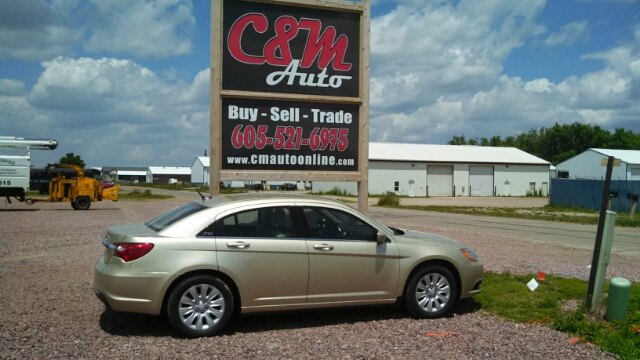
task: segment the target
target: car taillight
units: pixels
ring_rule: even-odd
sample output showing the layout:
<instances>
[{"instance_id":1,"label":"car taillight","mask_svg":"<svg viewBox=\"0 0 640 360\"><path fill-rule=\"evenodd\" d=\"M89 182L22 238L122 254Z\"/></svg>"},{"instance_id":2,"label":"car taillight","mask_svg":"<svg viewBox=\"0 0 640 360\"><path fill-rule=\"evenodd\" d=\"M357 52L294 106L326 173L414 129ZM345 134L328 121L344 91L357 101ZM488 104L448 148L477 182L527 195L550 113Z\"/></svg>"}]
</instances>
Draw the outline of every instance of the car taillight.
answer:
<instances>
[{"instance_id":1,"label":"car taillight","mask_svg":"<svg viewBox=\"0 0 640 360\"><path fill-rule=\"evenodd\" d=\"M117 246L117 247L114 253L114 256L122 258L126 262L132 261L141 258L152 250L155 244L149 243L121 243L119 244L113 244Z\"/></svg>"}]
</instances>

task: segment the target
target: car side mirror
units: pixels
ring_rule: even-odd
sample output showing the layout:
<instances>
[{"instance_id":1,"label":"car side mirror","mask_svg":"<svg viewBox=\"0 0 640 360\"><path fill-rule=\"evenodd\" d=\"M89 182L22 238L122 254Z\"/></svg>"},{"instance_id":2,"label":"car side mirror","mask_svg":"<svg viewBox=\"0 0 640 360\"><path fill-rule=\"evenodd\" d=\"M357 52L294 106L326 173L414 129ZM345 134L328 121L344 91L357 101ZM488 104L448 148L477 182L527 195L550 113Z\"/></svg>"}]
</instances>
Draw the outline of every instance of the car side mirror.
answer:
<instances>
[{"instance_id":1,"label":"car side mirror","mask_svg":"<svg viewBox=\"0 0 640 360\"><path fill-rule=\"evenodd\" d=\"M383 232L377 232L376 237L376 242L378 243L382 243L386 241L387 237L385 233Z\"/></svg>"}]
</instances>

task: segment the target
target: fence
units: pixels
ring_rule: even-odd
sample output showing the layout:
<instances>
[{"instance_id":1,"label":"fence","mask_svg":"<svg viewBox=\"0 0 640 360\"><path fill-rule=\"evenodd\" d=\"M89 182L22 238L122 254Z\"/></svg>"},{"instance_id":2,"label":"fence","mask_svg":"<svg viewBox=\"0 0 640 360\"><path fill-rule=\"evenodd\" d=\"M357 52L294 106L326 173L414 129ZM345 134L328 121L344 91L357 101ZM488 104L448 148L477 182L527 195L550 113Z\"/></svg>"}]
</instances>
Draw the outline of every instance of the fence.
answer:
<instances>
[{"instance_id":1,"label":"fence","mask_svg":"<svg viewBox=\"0 0 640 360\"><path fill-rule=\"evenodd\" d=\"M595 210L600 210L604 185L604 180L570 179L552 179L550 202L551 205L564 206L582 207ZM631 181L611 180L610 192L618 192L618 198L611 198L611 210L618 212L630 212L633 204L626 196L630 193L636 195L640 195L640 181Z\"/></svg>"}]
</instances>

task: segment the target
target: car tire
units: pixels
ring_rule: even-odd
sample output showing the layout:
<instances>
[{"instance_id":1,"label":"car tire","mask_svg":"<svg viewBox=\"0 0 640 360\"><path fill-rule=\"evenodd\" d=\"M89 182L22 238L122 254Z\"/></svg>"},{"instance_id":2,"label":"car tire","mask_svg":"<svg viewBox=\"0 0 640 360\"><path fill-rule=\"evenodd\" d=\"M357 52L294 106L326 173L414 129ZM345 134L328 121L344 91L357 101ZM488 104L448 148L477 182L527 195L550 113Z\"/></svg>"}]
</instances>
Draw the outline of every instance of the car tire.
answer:
<instances>
[{"instance_id":1,"label":"car tire","mask_svg":"<svg viewBox=\"0 0 640 360\"><path fill-rule=\"evenodd\" d=\"M75 201L75 206L77 210L87 210L89 209L91 205L91 199L90 201L89 197L83 196L81 197L77 197Z\"/></svg>"},{"instance_id":2,"label":"car tire","mask_svg":"<svg viewBox=\"0 0 640 360\"><path fill-rule=\"evenodd\" d=\"M227 284L219 278L211 276L194 276L184 280L175 287L170 296L167 305L167 313L172 326L185 337L192 338L215 335L225 328L233 316L234 301L232 293Z\"/></svg>"},{"instance_id":3,"label":"car tire","mask_svg":"<svg viewBox=\"0 0 640 360\"><path fill-rule=\"evenodd\" d=\"M77 206L75 201L71 201L71 205L74 210L78 210Z\"/></svg>"},{"instance_id":4,"label":"car tire","mask_svg":"<svg viewBox=\"0 0 640 360\"><path fill-rule=\"evenodd\" d=\"M438 265L427 265L412 275L409 281L404 298L404 303L407 310L415 316L423 318L438 318L447 314L453 307L457 301L458 291L457 284L454 277L449 270L442 266Z\"/></svg>"}]
</instances>

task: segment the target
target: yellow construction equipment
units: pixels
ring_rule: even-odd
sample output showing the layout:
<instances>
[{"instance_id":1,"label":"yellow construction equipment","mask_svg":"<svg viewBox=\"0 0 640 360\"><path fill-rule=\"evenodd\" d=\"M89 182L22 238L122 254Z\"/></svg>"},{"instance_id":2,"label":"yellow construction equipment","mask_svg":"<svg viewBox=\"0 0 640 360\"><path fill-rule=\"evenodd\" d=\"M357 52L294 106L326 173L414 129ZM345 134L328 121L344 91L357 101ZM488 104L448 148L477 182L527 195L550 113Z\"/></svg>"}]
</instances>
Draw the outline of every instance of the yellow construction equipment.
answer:
<instances>
[{"instance_id":1,"label":"yellow construction equipment","mask_svg":"<svg viewBox=\"0 0 640 360\"><path fill-rule=\"evenodd\" d=\"M49 191L49 202L70 202L74 210L86 210L90 208L92 202L106 200L118 201L119 188L117 185L107 189L103 189L101 180L90 177L85 177L83 169L75 165L69 164L51 164L46 167L47 172L52 168L70 168L76 171L77 177L67 179L62 173L51 179Z\"/></svg>"}]
</instances>

